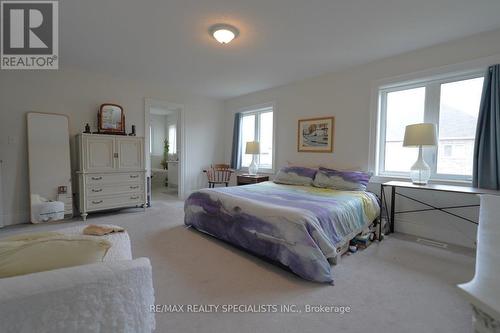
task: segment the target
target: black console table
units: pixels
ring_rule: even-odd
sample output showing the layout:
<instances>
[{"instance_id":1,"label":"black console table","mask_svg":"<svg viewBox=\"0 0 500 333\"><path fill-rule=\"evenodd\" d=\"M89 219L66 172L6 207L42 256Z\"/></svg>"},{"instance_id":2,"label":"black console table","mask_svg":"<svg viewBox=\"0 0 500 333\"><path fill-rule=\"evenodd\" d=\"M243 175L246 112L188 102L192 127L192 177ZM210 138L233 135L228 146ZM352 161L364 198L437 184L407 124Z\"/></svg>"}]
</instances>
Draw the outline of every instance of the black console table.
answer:
<instances>
[{"instance_id":1,"label":"black console table","mask_svg":"<svg viewBox=\"0 0 500 333\"><path fill-rule=\"evenodd\" d=\"M431 184L423 185L417 185L410 182L396 181L390 181L381 184L381 209L385 211L390 227L390 232L394 233L394 223L396 214L409 213L437 210L473 224L477 224L479 223L463 216L453 213L447 210L458 208L477 207L480 205L479 204L438 207L430 203L427 203L404 194L397 192L397 188L415 189L433 191L468 194L487 194L500 195L499 191L478 188L463 186ZM427 207L425 208L395 212L396 196L400 196L423 205ZM390 212L388 212L387 204L387 200L385 197L385 187L391 187Z\"/></svg>"}]
</instances>

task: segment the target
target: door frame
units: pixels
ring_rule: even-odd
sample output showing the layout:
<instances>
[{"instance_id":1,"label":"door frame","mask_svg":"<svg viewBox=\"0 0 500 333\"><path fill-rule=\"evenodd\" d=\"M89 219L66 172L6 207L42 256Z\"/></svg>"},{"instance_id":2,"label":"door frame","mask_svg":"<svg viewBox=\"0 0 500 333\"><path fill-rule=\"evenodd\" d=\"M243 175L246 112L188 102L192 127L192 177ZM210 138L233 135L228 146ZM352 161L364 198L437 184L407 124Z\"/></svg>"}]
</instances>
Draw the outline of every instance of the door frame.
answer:
<instances>
[{"instance_id":1,"label":"door frame","mask_svg":"<svg viewBox=\"0 0 500 333\"><path fill-rule=\"evenodd\" d=\"M180 129L180 140L179 172L178 177L179 181L178 188L178 197L184 200L186 191L185 187L185 183L187 160L187 152L185 148L186 139L184 105L182 104L172 103L164 100L153 98L145 98L144 111L145 116L144 129L145 133L144 138L144 148L146 176L150 178L151 174L150 142L150 133L149 129L150 119L150 107L156 107L171 110L175 110L178 114L179 118L178 122Z\"/></svg>"}]
</instances>

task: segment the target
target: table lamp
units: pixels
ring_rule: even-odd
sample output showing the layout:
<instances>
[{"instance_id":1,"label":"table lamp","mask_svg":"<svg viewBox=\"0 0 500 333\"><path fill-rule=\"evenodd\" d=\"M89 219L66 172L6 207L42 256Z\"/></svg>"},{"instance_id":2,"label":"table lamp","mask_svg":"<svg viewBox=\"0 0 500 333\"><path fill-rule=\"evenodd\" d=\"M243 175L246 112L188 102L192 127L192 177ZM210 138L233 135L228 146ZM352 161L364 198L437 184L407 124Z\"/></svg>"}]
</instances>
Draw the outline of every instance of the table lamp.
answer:
<instances>
[{"instance_id":1,"label":"table lamp","mask_svg":"<svg viewBox=\"0 0 500 333\"><path fill-rule=\"evenodd\" d=\"M251 175L256 175L258 171L258 166L256 160L256 155L261 153L260 152L260 146L259 142L255 141L251 141L246 143L246 149L245 153L248 154L252 154L252 161L248 169L248 173Z\"/></svg>"},{"instance_id":2,"label":"table lamp","mask_svg":"<svg viewBox=\"0 0 500 333\"><path fill-rule=\"evenodd\" d=\"M435 146L437 143L436 132L436 128L435 124L429 123L421 123L419 124L414 124L406 126L403 145L405 147L419 147L419 151L418 158L411 168L410 172L410 176L413 183L419 185L423 185L427 184L431 174L430 166L423 160L423 146Z\"/></svg>"}]
</instances>

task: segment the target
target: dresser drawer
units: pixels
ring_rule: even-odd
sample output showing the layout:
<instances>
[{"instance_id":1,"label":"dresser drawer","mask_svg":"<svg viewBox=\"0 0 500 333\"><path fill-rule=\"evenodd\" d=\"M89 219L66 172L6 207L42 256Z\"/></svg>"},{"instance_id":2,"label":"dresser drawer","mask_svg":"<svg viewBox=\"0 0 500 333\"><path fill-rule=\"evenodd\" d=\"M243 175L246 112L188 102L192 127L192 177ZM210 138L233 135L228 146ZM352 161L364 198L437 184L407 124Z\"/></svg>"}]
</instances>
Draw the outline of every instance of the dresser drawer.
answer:
<instances>
[{"instance_id":1,"label":"dresser drawer","mask_svg":"<svg viewBox=\"0 0 500 333\"><path fill-rule=\"evenodd\" d=\"M95 185L120 184L130 182L136 182L140 183L144 182L144 172L132 172L128 173L123 173L107 174L105 173L101 174L97 174L85 175L86 184L91 185Z\"/></svg>"},{"instance_id":2,"label":"dresser drawer","mask_svg":"<svg viewBox=\"0 0 500 333\"><path fill-rule=\"evenodd\" d=\"M113 208L130 206L135 205L141 205L145 203L144 197L144 193L131 193L127 194L123 194L111 196L105 196L90 198L87 199L87 211L98 210L109 208Z\"/></svg>"},{"instance_id":3,"label":"dresser drawer","mask_svg":"<svg viewBox=\"0 0 500 333\"><path fill-rule=\"evenodd\" d=\"M92 197L104 195L117 194L129 193L134 192L144 192L144 184L137 182L126 182L126 184L93 184L87 185L87 196Z\"/></svg>"}]
</instances>

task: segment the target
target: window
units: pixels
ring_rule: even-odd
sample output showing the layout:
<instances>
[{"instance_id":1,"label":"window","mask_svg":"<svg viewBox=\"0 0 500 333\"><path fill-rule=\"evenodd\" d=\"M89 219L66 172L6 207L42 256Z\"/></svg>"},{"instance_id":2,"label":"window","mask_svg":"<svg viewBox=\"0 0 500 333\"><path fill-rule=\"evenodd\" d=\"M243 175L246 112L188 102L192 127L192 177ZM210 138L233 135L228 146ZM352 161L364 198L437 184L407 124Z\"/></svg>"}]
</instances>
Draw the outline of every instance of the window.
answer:
<instances>
[{"instance_id":1,"label":"window","mask_svg":"<svg viewBox=\"0 0 500 333\"><path fill-rule=\"evenodd\" d=\"M425 88L420 87L416 88L386 93L386 116L387 122L386 126L385 157L384 170L403 172L408 171L417 158L417 150L404 148L402 145L406 126L411 124L424 122Z\"/></svg>"},{"instance_id":2,"label":"window","mask_svg":"<svg viewBox=\"0 0 500 333\"><path fill-rule=\"evenodd\" d=\"M260 170L267 171L273 171L274 151L274 131L273 106L268 107L242 112L242 116L240 124L240 149L242 158L241 165L244 169L249 166L252 160L252 155L245 154L246 143L250 141L260 141L260 153L257 157L257 161Z\"/></svg>"},{"instance_id":3,"label":"window","mask_svg":"<svg viewBox=\"0 0 500 333\"><path fill-rule=\"evenodd\" d=\"M174 124L172 124L168 126L168 134L169 150L169 154L176 154L177 152L177 142L176 125Z\"/></svg>"},{"instance_id":4,"label":"window","mask_svg":"<svg viewBox=\"0 0 500 333\"><path fill-rule=\"evenodd\" d=\"M380 89L379 93L380 109L379 147L378 152L378 174L385 176L406 176L409 172L410 168L417 159L418 149L403 147L403 139L406 125L425 122L436 123L438 130L438 143L437 147L424 148L424 158L431 168L431 179L470 180L472 175L474 141L483 81L483 76L478 73L465 76L434 79L411 85L402 84Z\"/></svg>"}]
</instances>

